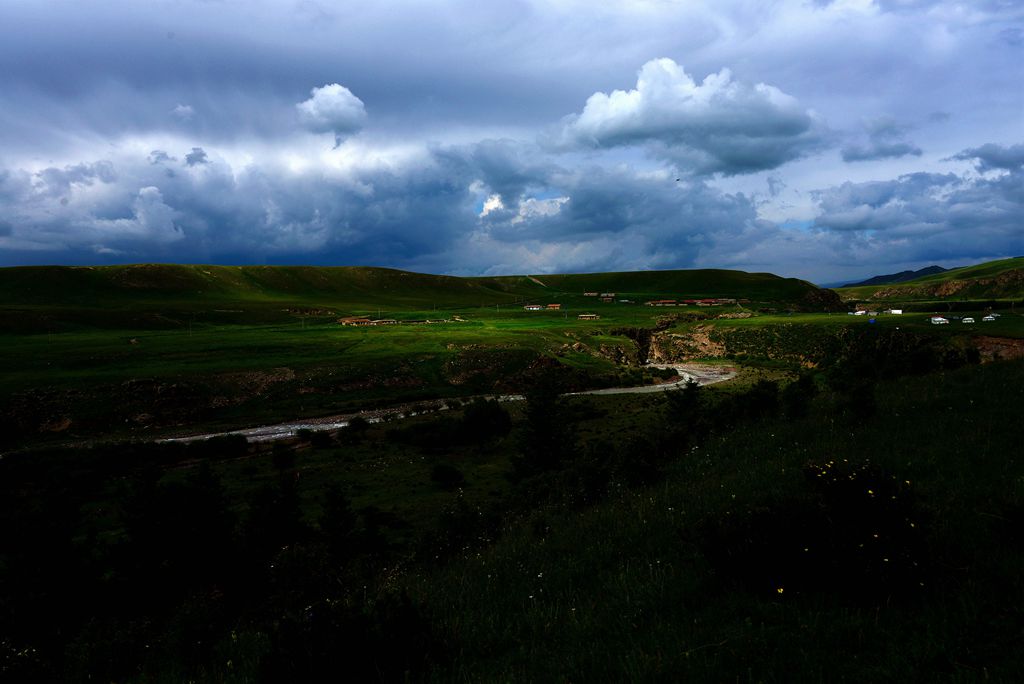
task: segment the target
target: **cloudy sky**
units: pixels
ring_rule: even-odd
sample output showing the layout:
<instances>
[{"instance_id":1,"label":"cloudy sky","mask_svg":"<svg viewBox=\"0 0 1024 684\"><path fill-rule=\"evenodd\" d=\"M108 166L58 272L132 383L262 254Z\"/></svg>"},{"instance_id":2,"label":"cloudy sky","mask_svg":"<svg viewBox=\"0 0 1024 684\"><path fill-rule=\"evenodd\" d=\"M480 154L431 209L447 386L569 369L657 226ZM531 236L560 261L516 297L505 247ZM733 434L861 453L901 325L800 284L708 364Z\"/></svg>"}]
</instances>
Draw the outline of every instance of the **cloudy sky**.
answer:
<instances>
[{"instance_id":1,"label":"cloudy sky","mask_svg":"<svg viewBox=\"0 0 1024 684\"><path fill-rule=\"evenodd\" d=\"M580 0L385 0L359 3L316 0L4 0L0 4L0 265L151 262L378 265L460 275L716 267L773 272L827 283L937 263L949 267L1024 253L1024 3L1019 0L610 0L602 3Z\"/></svg>"}]
</instances>

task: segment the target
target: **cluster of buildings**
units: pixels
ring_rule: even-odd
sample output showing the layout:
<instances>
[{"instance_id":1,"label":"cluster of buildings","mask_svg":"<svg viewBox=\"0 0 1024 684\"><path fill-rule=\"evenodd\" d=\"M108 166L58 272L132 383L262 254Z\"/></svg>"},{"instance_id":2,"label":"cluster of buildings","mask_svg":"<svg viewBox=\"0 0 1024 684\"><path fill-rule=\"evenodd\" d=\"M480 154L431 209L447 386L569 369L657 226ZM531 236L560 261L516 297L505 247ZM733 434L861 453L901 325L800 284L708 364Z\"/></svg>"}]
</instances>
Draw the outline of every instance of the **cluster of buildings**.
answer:
<instances>
[{"instance_id":1,"label":"cluster of buildings","mask_svg":"<svg viewBox=\"0 0 1024 684\"><path fill-rule=\"evenodd\" d=\"M875 317L879 315L879 312L875 311L870 311L865 308L860 307L855 311L848 312L848 315L866 315L871 317ZM881 312L885 314L902 315L904 310L900 309L888 309Z\"/></svg>"},{"instance_id":2,"label":"cluster of buildings","mask_svg":"<svg viewBox=\"0 0 1024 684\"><path fill-rule=\"evenodd\" d=\"M668 299L652 300L644 303L645 306L660 307L670 307L690 305L703 306L732 305L739 303L749 303L748 299L724 298L707 298L703 299L688 299L682 300Z\"/></svg>"},{"instance_id":3,"label":"cluster of buildings","mask_svg":"<svg viewBox=\"0 0 1024 684\"><path fill-rule=\"evenodd\" d=\"M523 306L524 310L530 311L553 310L561 310L561 303L553 303L545 305L537 304L530 304Z\"/></svg>"},{"instance_id":4,"label":"cluster of buildings","mask_svg":"<svg viewBox=\"0 0 1024 684\"><path fill-rule=\"evenodd\" d=\"M452 321L445 319L431 319L409 320L383 319L371 319L367 317L345 317L338 319L338 323L344 326L355 326L359 327L366 326L373 326L423 324L433 324L448 323ZM456 318L455 320L461 320Z\"/></svg>"}]
</instances>

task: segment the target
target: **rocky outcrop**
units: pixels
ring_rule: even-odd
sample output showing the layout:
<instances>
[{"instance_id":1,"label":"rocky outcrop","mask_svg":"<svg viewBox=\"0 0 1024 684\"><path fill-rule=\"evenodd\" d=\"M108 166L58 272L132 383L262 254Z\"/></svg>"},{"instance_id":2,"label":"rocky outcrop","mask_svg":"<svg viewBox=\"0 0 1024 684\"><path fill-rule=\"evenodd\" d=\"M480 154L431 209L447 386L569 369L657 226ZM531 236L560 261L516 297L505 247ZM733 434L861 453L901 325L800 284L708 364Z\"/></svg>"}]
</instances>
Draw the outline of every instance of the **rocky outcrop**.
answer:
<instances>
[{"instance_id":1,"label":"rocky outcrop","mask_svg":"<svg viewBox=\"0 0 1024 684\"><path fill-rule=\"evenodd\" d=\"M652 363L671 363L696 359L724 357L727 352L724 340L713 326L698 325L689 332L685 333L675 333L661 332L653 335L650 342L648 360Z\"/></svg>"},{"instance_id":2,"label":"rocky outcrop","mask_svg":"<svg viewBox=\"0 0 1024 684\"><path fill-rule=\"evenodd\" d=\"M982 362L986 362L1024 358L1024 340L1020 339L979 336L973 338L974 344L979 353Z\"/></svg>"}]
</instances>

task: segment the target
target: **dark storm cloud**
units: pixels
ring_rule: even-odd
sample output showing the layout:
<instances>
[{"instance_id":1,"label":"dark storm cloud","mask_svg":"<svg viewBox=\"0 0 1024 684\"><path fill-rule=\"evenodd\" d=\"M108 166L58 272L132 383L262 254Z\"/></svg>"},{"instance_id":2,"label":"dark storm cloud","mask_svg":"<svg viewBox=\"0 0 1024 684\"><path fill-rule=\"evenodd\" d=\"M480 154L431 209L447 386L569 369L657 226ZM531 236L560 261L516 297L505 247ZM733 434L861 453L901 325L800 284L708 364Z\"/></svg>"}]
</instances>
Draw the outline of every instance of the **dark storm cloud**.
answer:
<instances>
[{"instance_id":1,"label":"dark storm cloud","mask_svg":"<svg viewBox=\"0 0 1024 684\"><path fill-rule=\"evenodd\" d=\"M598 92L589 97L582 111L567 118L552 140L553 145L562 148L610 148L644 144L657 155L673 162L679 169L700 175L713 174L733 175L772 169L821 147L823 143L822 125L796 99L769 85L742 83L734 80L728 69L709 75L699 84L679 65L670 59L657 59L646 63L639 71L635 89L627 91Z\"/></svg>"},{"instance_id":2,"label":"dark storm cloud","mask_svg":"<svg viewBox=\"0 0 1024 684\"><path fill-rule=\"evenodd\" d=\"M274 167L231 168L214 150L209 161L169 177L146 157L105 170L108 183L96 183L96 163L69 165L68 204L55 204L46 178L52 169L33 174L13 169L0 172L0 197L8 208L3 256L19 263L164 260L189 262L370 264L459 273L572 271L713 266L768 270L790 258L849 264L853 258L875 263L952 259L1023 251L1020 217L1024 214L1024 184L1020 169L985 178L918 172L887 181L842 184L816 193L819 211L810 232L784 230L758 217L756 198L717 190L704 181L676 181L672 175L601 166L567 167L548 162L539 150L506 140L437 148L397 165L358 164L341 176L317 170L291 174ZM964 151L963 158L1005 160L1009 150L985 147ZM500 197L490 210L480 210L485 198Z\"/></svg>"},{"instance_id":3,"label":"dark storm cloud","mask_svg":"<svg viewBox=\"0 0 1024 684\"><path fill-rule=\"evenodd\" d=\"M14 208L19 220L11 237L17 242L10 248L34 249L44 254L60 248L122 253L127 258L160 258L185 261L230 255L238 259L260 262L287 254L322 262L397 264L447 245L475 217L469 185L473 175L467 168L438 159L400 173L379 169L360 170L350 179L328 178L318 173L296 174L254 165L237 169L205 153L201 164L194 161L182 173L169 176L147 159L127 162L117 172L118 183L101 195L67 181L62 189L71 191L69 204L55 207L45 196L52 194L54 168L34 175ZM77 181L94 177L83 171L96 165L69 166ZM195 149L186 158L198 159Z\"/></svg>"},{"instance_id":4,"label":"dark storm cloud","mask_svg":"<svg viewBox=\"0 0 1024 684\"><path fill-rule=\"evenodd\" d=\"M513 201L532 187L545 187L560 168L540 154L539 150L515 140L505 139L496 140L488 139L470 145L451 147L437 147L431 151L435 157L449 164L471 171L489 190L506 201Z\"/></svg>"},{"instance_id":5,"label":"dark storm cloud","mask_svg":"<svg viewBox=\"0 0 1024 684\"><path fill-rule=\"evenodd\" d=\"M91 163L81 163L60 168L49 167L37 172L36 177L43 193L52 196L59 196L67 194L74 185L91 185L95 182L110 183L116 179L116 174L111 161L98 161Z\"/></svg>"},{"instance_id":6,"label":"dark storm cloud","mask_svg":"<svg viewBox=\"0 0 1024 684\"><path fill-rule=\"evenodd\" d=\"M754 204L745 196L724 194L701 183L677 184L672 177L596 167L577 170L537 161L539 152L506 141L486 141L471 145L440 148L396 168L363 167L341 178L317 172L294 174L253 166L235 170L214 154L208 162L171 177L147 158L117 169L117 186L101 196L79 187L55 216L39 193L21 200L19 222L8 238L16 241L11 250L31 248L45 262L58 249L141 260L354 263L484 272L499 266L543 272L561 268L635 268L696 263L702 252L758 223ZM493 194L504 201L503 208L481 216L480 202Z\"/></svg>"},{"instance_id":7,"label":"dark storm cloud","mask_svg":"<svg viewBox=\"0 0 1024 684\"><path fill-rule=\"evenodd\" d=\"M864 127L868 142L846 145L842 150L842 157L845 162L870 161L907 156L921 156L922 149L904 138L911 128L888 118L884 118L865 123Z\"/></svg>"},{"instance_id":8,"label":"dark storm cloud","mask_svg":"<svg viewBox=\"0 0 1024 684\"><path fill-rule=\"evenodd\" d=\"M309 97L311 87L339 82L370 104L379 125L406 131L456 123L543 123L567 111L573 101L560 77L541 69L526 40L537 27L530 20L541 18L552 26L561 21L542 8L456 2L353 5L317 12L315 3L216 3L188 1L140 4L109 0L90 4L66 3L57 12L51 3L0 3L0 83L0 123L16 126L43 144L50 131L82 127L108 135L175 127L199 133L210 143L249 136L278 137L296 125L295 104ZM565 43L544 67L577 57L572 45ZM575 75L581 94L598 74ZM638 55L629 68L645 59Z\"/></svg>"},{"instance_id":9,"label":"dark storm cloud","mask_svg":"<svg viewBox=\"0 0 1024 684\"><path fill-rule=\"evenodd\" d=\"M200 147L193 147L190 153L185 154L185 162L188 167L209 163L208 156L206 152Z\"/></svg>"},{"instance_id":10,"label":"dark storm cloud","mask_svg":"<svg viewBox=\"0 0 1024 684\"><path fill-rule=\"evenodd\" d=\"M931 259L980 257L1021 253L1024 248L1024 172L1015 161L1014 149L987 145L977 150L966 150L957 157L967 159L995 158L1003 169L1013 166L1009 171L993 177L981 177L920 173L905 175L889 182L847 183L815 193L822 210L813 223L821 230L849 235L874 244L878 251L898 253L908 260L914 256Z\"/></svg>"},{"instance_id":11,"label":"dark storm cloud","mask_svg":"<svg viewBox=\"0 0 1024 684\"><path fill-rule=\"evenodd\" d=\"M1006 147L989 143L980 147L964 150L951 158L959 160L974 160L979 171L985 172L1000 169L1010 171L1020 171L1024 166L1024 144L1018 144Z\"/></svg>"},{"instance_id":12,"label":"dark storm cloud","mask_svg":"<svg viewBox=\"0 0 1024 684\"><path fill-rule=\"evenodd\" d=\"M148 159L151 164L158 164L176 161L176 158L171 156L166 152L161 150L153 150L149 155Z\"/></svg>"},{"instance_id":13,"label":"dark storm cloud","mask_svg":"<svg viewBox=\"0 0 1024 684\"><path fill-rule=\"evenodd\" d=\"M9 229L0 231L1 262L120 260L369 263L465 273L718 265L804 272L898 256L907 262L938 248L976 253L969 236L977 232L994 255L1019 252L1018 231L1000 229L1019 208L1019 149L1005 144L1019 134L1021 64L1019 42L1024 6L1011 2L814 1L684 3L638 0L478 3L461 0L371 3L99 0L91 2L0 2L0 213ZM836 155L817 152L838 144L848 161L872 159L872 164L839 164ZM915 129L877 122L886 113ZM950 177L966 160L976 171ZM811 203L808 190L832 184ZM842 141L836 131L858 131Z\"/></svg>"}]
</instances>

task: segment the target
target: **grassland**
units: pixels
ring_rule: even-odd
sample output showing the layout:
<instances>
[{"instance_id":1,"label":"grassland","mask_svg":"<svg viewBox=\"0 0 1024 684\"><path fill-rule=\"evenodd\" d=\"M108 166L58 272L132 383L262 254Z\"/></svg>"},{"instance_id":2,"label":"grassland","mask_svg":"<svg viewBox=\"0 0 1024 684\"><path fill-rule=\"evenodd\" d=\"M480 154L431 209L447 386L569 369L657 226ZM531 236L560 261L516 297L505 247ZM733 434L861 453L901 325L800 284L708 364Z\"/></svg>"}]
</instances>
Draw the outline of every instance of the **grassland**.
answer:
<instances>
[{"instance_id":1,"label":"grassland","mask_svg":"<svg viewBox=\"0 0 1024 684\"><path fill-rule=\"evenodd\" d=\"M662 312L639 305L648 298L725 296L750 299L750 306L800 308L834 300L808 283L771 275L724 271L672 271L536 277L454 278L375 268L238 267L150 265L102 267L32 267L0 269L0 360L7 371L0 380L0 397L8 432L59 441L97 435L126 436L203 426L216 427L348 411L411 400L515 390L517 379L541 358L556 358L572 375L575 389L607 385L623 381L622 359L634 356L629 338L609 334L616 327L653 328ZM340 327L334 320L348 314L400 320L447 319L445 324L364 328ZM590 288L617 292L613 304L583 295ZM525 312L524 303L561 304L561 311ZM601 321L578 321L579 313L598 313Z\"/></svg>"},{"instance_id":2,"label":"grassland","mask_svg":"<svg viewBox=\"0 0 1024 684\"><path fill-rule=\"evenodd\" d=\"M157 329L181 328L190 322L232 324L282 322L311 313L362 314L464 310L539 302L585 302L583 290L600 286L616 291L620 298L673 296L677 297L722 296L749 298L754 302L798 306L821 291L806 282L765 274L708 270L625 273L530 277L460 278L365 267L255 267L192 266L151 264L101 267L25 267L0 269L0 329L15 332L56 332L82 328Z\"/></svg>"},{"instance_id":3,"label":"grassland","mask_svg":"<svg viewBox=\"0 0 1024 684\"><path fill-rule=\"evenodd\" d=\"M895 680L1012 681L1022 665L1016 643L1023 623L1019 524L1024 498L1015 419L1024 386L1024 365L1017 361L879 382L873 410L861 410L824 385L803 415L791 415L772 402L755 415L736 413L734 401L759 390L758 380L787 378L773 371L748 371L740 385L703 390L700 407L683 425L673 425L665 396L571 398L556 409L574 454L530 479L515 475L531 427L526 406L512 406L512 431L468 439L462 409L374 427L314 444L300 440L271 449L230 444L41 452L3 461L3 529L12 536L0 567L23 598L5 597L0 607L23 619L13 639L2 640L8 674L120 681L241 681L349 676L410 681ZM355 532L346 533L343 557L331 550L330 496L339 490L349 503ZM218 486L231 528L192 529L188 510L204 511L210 488ZM292 528L258 526L266 505ZM436 478L439 465L459 472L454 486ZM250 546L263 535L280 542L268 552ZM291 495L268 502L264 494L280 490ZM179 511L159 511L172 502L188 503ZM229 552L227 560L213 551L213 540ZM152 503L140 517L140 492ZM653 473L627 466L654 463ZM159 579L160 595L144 589Z\"/></svg>"},{"instance_id":4,"label":"grassland","mask_svg":"<svg viewBox=\"0 0 1024 684\"><path fill-rule=\"evenodd\" d=\"M0 272L2 434L1 483L0 624L0 669L12 678L126 681L310 681L340 677L373 681L579 681L1011 680L1020 669L1023 478L1016 425L1024 384L1024 360L977 364L1024 353L1024 318L1011 308L992 323L962 324L932 326L923 313L878 317L802 312L804 284L753 274L721 274L715 286L685 273L449 279L375 269L211 269L205 266ZM261 446L230 438L185 445L147 443L153 437L327 414L446 397L451 411ZM642 362L654 354L740 364L739 379L692 394L556 398L561 390L643 382ZM646 297L749 297L749 305L655 309L640 304ZM343 313L449 322L357 328L334 323ZM530 400L504 409L453 399L526 388ZM601 302L582 293L596 289L634 302ZM563 304L559 311L524 312L525 302Z\"/></svg>"},{"instance_id":5,"label":"grassland","mask_svg":"<svg viewBox=\"0 0 1024 684\"><path fill-rule=\"evenodd\" d=\"M1018 642L1024 620L1019 566L1022 550L1016 526L1024 503L1015 408L1024 397L1021 362L891 382L879 387L877 413L853 420L816 412L802 420L769 422L728 431L676 461L664 483L644 491L624 492L591 509L566 513L536 512L534 520L516 526L498 543L435 572L416 573L407 581L457 655L433 680L539 681L560 679L634 681L1014 681L1023 665Z\"/></svg>"},{"instance_id":6,"label":"grassland","mask_svg":"<svg viewBox=\"0 0 1024 684\"><path fill-rule=\"evenodd\" d=\"M0 269L5 288L0 307L8 331L0 336L0 361L8 371L0 379L0 396L10 444L178 434L354 411L410 401L522 390L522 380L541 359L555 359L570 375L573 390L636 383L643 352L624 331L667 329L680 336L702 330L729 342L720 353L689 353L678 360L716 356L792 367L828 356L848 333L903 331L937 338L1022 337L1021 318L1009 312L994 323L930 327L922 315L880 316L874 325L862 317L822 313L765 313L789 304L771 299L802 283L758 275L726 273L717 289L697 291L693 273L583 275L531 278L453 279L376 269L279 269L194 267L113 267L97 274L96 269ZM640 302L661 296L757 294L754 282L772 282L761 304L714 307L650 308ZM341 314L363 314L406 320L447 319L449 323L360 328L338 326L334 319ZM618 292L612 304L582 294L614 285L649 288L645 293ZM524 312L523 302L561 303L561 311ZM578 313L598 313L600 321L579 321Z\"/></svg>"}]
</instances>

